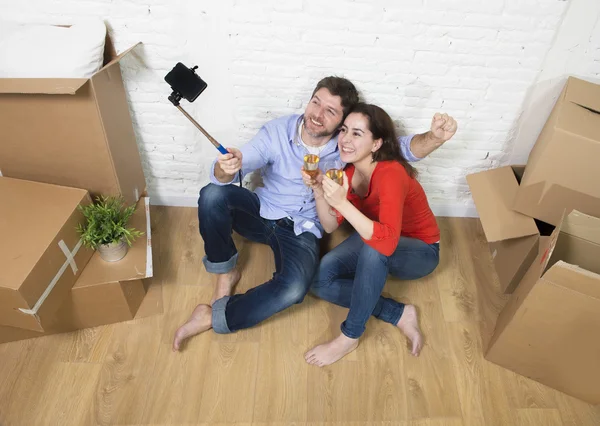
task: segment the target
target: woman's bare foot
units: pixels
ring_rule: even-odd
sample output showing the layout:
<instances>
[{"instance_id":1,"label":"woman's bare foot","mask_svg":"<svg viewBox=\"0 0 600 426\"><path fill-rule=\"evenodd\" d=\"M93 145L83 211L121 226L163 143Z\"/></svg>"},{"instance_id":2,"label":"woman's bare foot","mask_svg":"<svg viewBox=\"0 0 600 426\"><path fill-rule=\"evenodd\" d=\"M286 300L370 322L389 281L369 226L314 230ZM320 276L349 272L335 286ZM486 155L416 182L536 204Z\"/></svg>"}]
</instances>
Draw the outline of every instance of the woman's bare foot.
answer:
<instances>
[{"instance_id":1,"label":"woman's bare foot","mask_svg":"<svg viewBox=\"0 0 600 426\"><path fill-rule=\"evenodd\" d=\"M210 303L211 307L217 299L218 300L223 297L231 295L234 287L237 284L241 277L241 273L235 268L233 270L227 273L223 274L217 274L217 280L214 292Z\"/></svg>"},{"instance_id":2,"label":"woman's bare foot","mask_svg":"<svg viewBox=\"0 0 600 426\"><path fill-rule=\"evenodd\" d=\"M182 342L188 338L208 330L212 327L212 308L207 305L198 305L194 310L189 320L176 331L173 343L173 351L179 351L181 346Z\"/></svg>"},{"instance_id":3,"label":"woman's bare foot","mask_svg":"<svg viewBox=\"0 0 600 426\"><path fill-rule=\"evenodd\" d=\"M423 339L419 327L416 307L412 305L405 305L403 313L400 319L396 325L411 342L412 346L411 354L414 356L418 356L423 346Z\"/></svg>"},{"instance_id":4,"label":"woman's bare foot","mask_svg":"<svg viewBox=\"0 0 600 426\"><path fill-rule=\"evenodd\" d=\"M321 367L332 364L357 348L359 341L358 339L352 339L346 336L342 332L337 338L336 338L327 343L317 346L309 351L305 355L305 359L307 363Z\"/></svg>"}]
</instances>

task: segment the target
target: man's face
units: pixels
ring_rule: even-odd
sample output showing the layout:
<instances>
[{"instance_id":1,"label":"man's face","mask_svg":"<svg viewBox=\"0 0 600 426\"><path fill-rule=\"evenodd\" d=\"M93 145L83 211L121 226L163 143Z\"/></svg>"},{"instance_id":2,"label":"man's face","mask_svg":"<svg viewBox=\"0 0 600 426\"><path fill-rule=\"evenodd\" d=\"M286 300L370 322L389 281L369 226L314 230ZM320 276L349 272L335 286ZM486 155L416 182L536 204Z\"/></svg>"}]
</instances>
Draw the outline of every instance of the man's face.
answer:
<instances>
[{"instance_id":1,"label":"man's face","mask_svg":"<svg viewBox=\"0 0 600 426\"><path fill-rule=\"evenodd\" d=\"M327 88L320 88L311 99L305 110L304 119L304 129L311 137L320 137L333 135L342 123L343 114L343 110L341 102L341 97L332 95Z\"/></svg>"}]
</instances>

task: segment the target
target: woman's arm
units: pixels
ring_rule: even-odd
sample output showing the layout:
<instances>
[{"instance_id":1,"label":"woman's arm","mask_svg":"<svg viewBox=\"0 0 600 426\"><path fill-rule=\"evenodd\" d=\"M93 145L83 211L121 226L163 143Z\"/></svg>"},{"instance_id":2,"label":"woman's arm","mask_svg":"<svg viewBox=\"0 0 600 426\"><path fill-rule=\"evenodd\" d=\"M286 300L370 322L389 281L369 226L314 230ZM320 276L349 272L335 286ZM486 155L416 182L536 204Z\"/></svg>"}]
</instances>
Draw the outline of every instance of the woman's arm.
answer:
<instances>
[{"instance_id":1,"label":"woman's arm","mask_svg":"<svg viewBox=\"0 0 600 426\"><path fill-rule=\"evenodd\" d=\"M374 222L357 209L347 198L349 185L348 178L345 172L343 174L343 183L342 187L326 176L322 178L323 197L327 204L338 210L341 215L351 224L361 237L368 240L372 237L373 232ZM338 223L336 218L336 224Z\"/></svg>"},{"instance_id":2,"label":"woman's arm","mask_svg":"<svg viewBox=\"0 0 600 426\"><path fill-rule=\"evenodd\" d=\"M321 224L326 233L330 233L334 232L339 226L339 223L336 215L332 215L330 212L330 206L325 199L321 188L321 194L317 196L317 192L315 190L315 196L317 213Z\"/></svg>"},{"instance_id":3,"label":"woman's arm","mask_svg":"<svg viewBox=\"0 0 600 426\"><path fill-rule=\"evenodd\" d=\"M312 188L315 198L317 214L321 224L326 233L331 233L336 230L339 226L336 216L329 214L330 205L325 201L322 185L323 174L319 168L316 178L312 178L302 168L302 175L304 183L308 186Z\"/></svg>"}]
</instances>

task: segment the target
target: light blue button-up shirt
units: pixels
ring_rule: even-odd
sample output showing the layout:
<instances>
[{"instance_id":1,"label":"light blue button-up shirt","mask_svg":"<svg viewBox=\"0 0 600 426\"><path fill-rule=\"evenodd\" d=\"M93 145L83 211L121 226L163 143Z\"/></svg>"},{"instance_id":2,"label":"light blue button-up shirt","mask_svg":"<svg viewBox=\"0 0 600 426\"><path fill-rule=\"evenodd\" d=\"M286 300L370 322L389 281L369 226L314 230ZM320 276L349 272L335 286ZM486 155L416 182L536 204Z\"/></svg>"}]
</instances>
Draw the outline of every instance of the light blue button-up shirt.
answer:
<instances>
[{"instance_id":1,"label":"light blue button-up shirt","mask_svg":"<svg viewBox=\"0 0 600 426\"><path fill-rule=\"evenodd\" d=\"M264 125L253 139L239 149L243 154L242 167L242 175L261 169L264 186L254 189L260 201L260 216L266 219L275 220L287 217L293 219L296 236L309 231L321 239L323 233L323 229L318 219L314 195L303 183L301 171L306 150L302 145L297 131L304 115L291 115L272 120ZM340 159L336 136L329 141L320 153L320 163ZM410 152L410 144L414 135L399 137L401 151L406 159L413 162L420 160ZM215 159L211 168L210 179L213 184L226 185L217 180L214 175ZM237 176L229 184L239 182Z\"/></svg>"}]
</instances>

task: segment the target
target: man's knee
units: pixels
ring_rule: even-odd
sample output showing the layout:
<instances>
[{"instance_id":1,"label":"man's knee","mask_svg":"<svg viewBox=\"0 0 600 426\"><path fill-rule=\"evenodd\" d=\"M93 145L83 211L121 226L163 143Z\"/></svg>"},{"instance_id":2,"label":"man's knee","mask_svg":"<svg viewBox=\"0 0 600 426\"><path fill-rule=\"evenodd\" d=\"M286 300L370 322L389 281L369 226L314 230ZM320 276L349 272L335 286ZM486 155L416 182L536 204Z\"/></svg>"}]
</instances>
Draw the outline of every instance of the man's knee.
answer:
<instances>
[{"instance_id":1,"label":"man's knee","mask_svg":"<svg viewBox=\"0 0 600 426\"><path fill-rule=\"evenodd\" d=\"M283 285L280 293L280 299L281 303L287 307L296 304L301 303L308 292L310 285L310 280L298 277L298 278L290 280Z\"/></svg>"},{"instance_id":2,"label":"man's knee","mask_svg":"<svg viewBox=\"0 0 600 426\"><path fill-rule=\"evenodd\" d=\"M226 201L228 197L229 193L227 185L221 186L210 183L201 189L199 194L198 205L200 211L213 208Z\"/></svg>"}]
</instances>

